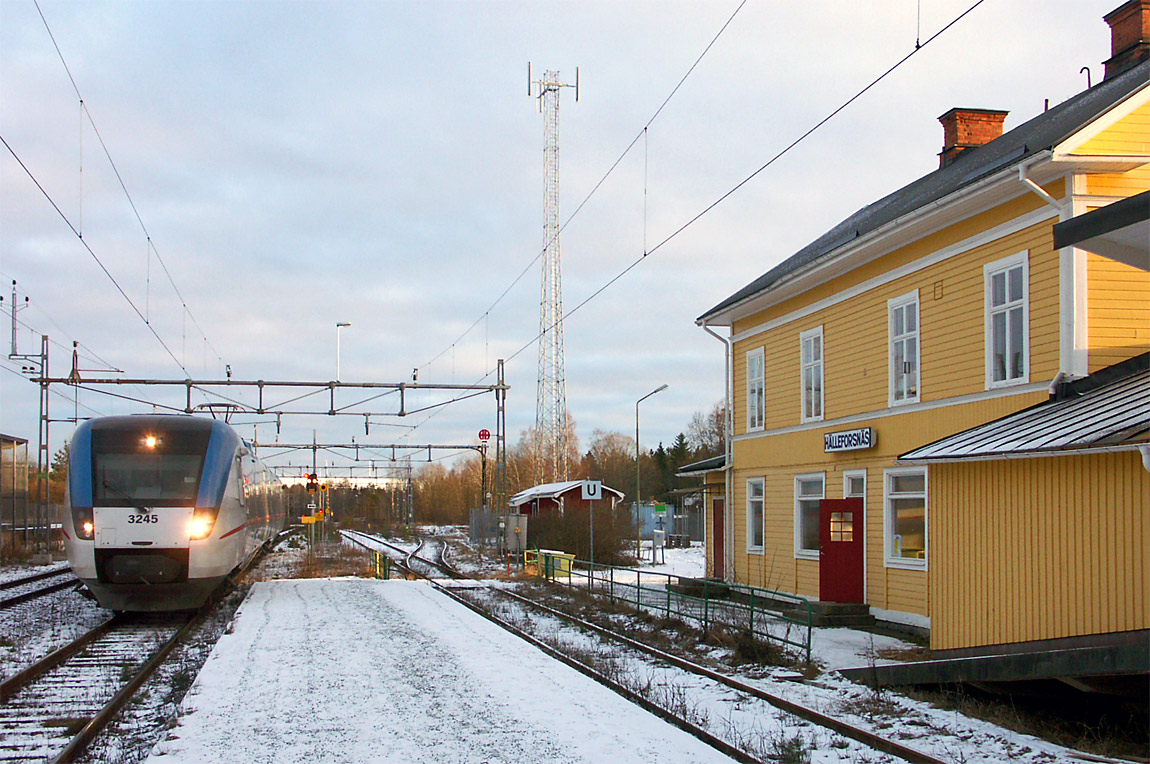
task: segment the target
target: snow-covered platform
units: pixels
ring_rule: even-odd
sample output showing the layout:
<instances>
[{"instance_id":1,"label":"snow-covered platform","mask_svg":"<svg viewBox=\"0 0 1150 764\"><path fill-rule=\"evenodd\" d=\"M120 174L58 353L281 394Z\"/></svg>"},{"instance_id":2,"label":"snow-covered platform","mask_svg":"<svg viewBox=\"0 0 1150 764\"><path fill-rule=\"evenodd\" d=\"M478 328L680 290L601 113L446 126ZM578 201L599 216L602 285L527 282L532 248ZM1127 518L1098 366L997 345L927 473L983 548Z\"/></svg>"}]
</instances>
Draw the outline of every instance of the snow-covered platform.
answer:
<instances>
[{"instance_id":1,"label":"snow-covered platform","mask_svg":"<svg viewBox=\"0 0 1150 764\"><path fill-rule=\"evenodd\" d=\"M149 762L161 764L216 762L434 762L444 764L562 761L566 762L657 761L661 764L731 761L695 738L643 710L446 597L424 582L314 579L265 582L255 585L237 615L233 633L223 635L186 697L177 726L155 748Z\"/></svg>"}]
</instances>

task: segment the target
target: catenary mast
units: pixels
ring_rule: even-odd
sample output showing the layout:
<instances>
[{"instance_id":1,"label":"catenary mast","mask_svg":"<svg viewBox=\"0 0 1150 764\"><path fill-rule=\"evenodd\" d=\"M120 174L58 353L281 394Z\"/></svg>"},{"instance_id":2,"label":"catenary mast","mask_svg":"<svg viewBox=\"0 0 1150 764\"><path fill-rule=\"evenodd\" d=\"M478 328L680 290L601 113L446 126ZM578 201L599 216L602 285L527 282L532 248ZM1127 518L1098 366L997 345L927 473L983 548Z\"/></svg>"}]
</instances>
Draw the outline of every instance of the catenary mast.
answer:
<instances>
[{"instance_id":1,"label":"catenary mast","mask_svg":"<svg viewBox=\"0 0 1150 764\"><path fill-rule=\"evenodd\" d=\"M565 375L560 233L559 117L560 88L575 87L578 102L578 68L574 85L562 83L557 71L547 70L541 80L532 80L530 63L528 69L529 94L537 97L540 111L544 117L544 227L540 311L540 334L538 350L538 377L534 475L536 484L563 481L568 477L567 416L565 394Z\"/></svg>"}]
</instances>

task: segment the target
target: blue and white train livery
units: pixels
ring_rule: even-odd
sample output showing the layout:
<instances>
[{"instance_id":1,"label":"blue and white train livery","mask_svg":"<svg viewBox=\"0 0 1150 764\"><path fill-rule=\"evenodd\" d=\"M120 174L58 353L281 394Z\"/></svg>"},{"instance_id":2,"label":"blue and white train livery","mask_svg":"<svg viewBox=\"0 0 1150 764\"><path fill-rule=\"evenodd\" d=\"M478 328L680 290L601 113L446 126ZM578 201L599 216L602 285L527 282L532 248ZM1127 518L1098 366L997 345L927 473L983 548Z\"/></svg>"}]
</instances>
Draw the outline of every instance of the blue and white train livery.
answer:
<instances>
[{"instance_id":1,"label":"blue and white train livery","mask_svg":"<svg viewBox=\"0 0 1150 764\"><path fill-rule=\"evenodd\" d=\"M284 528L286 518L280 480L252 455L251 449L228 424L212 419L175 415L140 415L99 418L78 426L69 449L68 509L62 522L70 567L103 607L120 611L182 610L199 607L226 577Z\"/></svg>"}]
</instances>

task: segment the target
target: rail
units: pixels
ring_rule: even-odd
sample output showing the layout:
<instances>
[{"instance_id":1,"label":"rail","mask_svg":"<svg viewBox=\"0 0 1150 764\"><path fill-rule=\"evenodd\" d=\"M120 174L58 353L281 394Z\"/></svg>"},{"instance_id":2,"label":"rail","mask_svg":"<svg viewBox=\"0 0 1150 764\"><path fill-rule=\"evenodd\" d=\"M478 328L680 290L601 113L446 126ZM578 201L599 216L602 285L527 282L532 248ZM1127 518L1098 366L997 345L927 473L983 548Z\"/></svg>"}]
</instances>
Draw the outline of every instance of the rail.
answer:
<instances>
[{"instance_id":1,"label":"rail","mask_svg":"<svg viewBox=\"0 0 1150 764\"><path fill-rule=\"evenodd\" d=\"M524 554L525 568L535 568L539 575L552 582L582 587L593 593L607 596L609 601L630 604L637 610L650 611L701 623L704 632L718 624L748 634L758 639L780 643L801 651L807 663L811 660L812 610L809 600L793 594L740 584L734 584L626 567L599 564L541 550L528 550Z\"/></svg>"}]
</instances>

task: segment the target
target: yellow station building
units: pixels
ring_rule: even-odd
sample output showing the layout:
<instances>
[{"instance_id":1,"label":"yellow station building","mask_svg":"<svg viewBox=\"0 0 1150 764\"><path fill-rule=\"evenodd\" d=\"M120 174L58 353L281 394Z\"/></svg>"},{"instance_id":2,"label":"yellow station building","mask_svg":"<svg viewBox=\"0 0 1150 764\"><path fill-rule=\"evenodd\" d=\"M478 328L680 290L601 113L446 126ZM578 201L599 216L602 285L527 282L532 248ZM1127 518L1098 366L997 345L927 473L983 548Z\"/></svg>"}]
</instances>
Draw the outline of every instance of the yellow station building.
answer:
<instances>
[{"instance_id":1,"label":"yellow station building","mask_svg":"<svg viewBox=\"0 0 1150 764\"><path fill-rule=\"evenodd\" d=\"M1114 44L1104 80L1004 134L1005 111L958 108L943 114L944 142L939 169L859 211L701 316L697 323L725 341L731 435L727 458L705 466L708 485L708 573L722 579L791 592L816 600L864 603L877 619L930 632L933 649L952 650L1150 629L1150 475L1142 457L1150 439L1150 392L1131 415L1135 424L1118 442L1091 440L1092 449L1058 456L997 452L966 460L949 450L907 459L916 450L1043 403L1071 384L1150 351L1150 274L1146 266L1110 259L1078 246L1054 246L1054 226L1150 190L1150 0L1131 0L1106 16Z\"/></svg>"}]
</instances>

